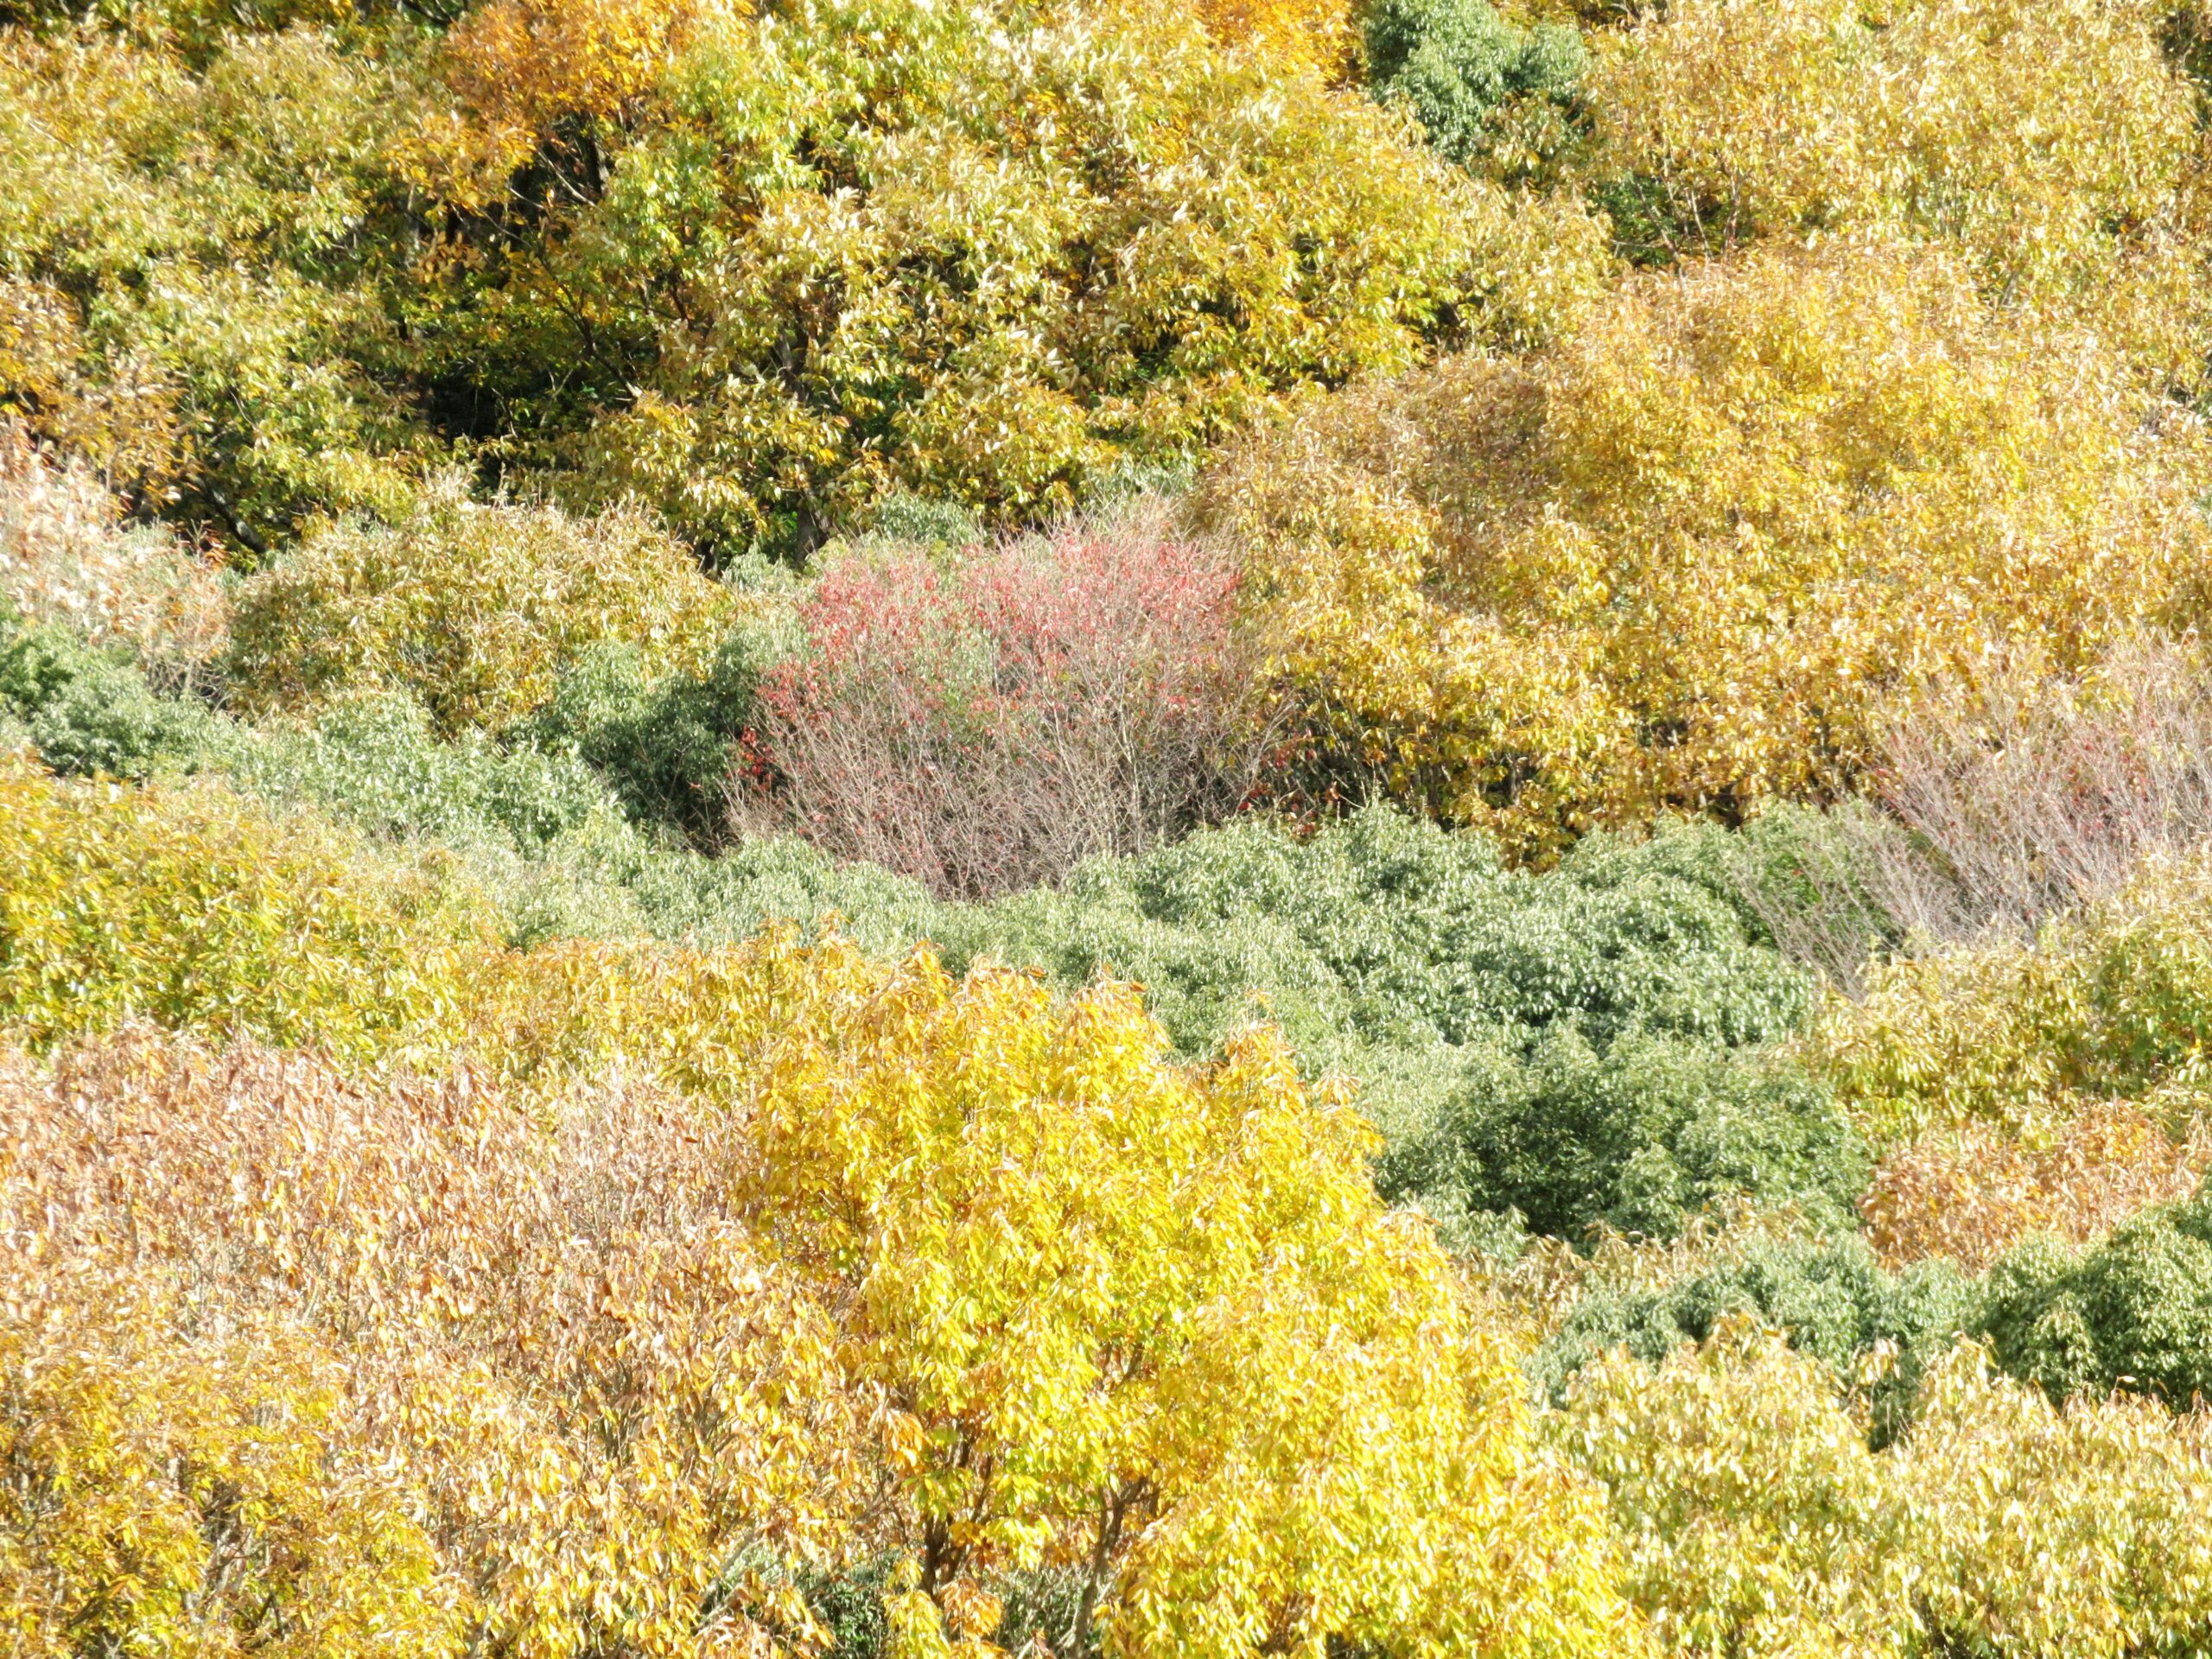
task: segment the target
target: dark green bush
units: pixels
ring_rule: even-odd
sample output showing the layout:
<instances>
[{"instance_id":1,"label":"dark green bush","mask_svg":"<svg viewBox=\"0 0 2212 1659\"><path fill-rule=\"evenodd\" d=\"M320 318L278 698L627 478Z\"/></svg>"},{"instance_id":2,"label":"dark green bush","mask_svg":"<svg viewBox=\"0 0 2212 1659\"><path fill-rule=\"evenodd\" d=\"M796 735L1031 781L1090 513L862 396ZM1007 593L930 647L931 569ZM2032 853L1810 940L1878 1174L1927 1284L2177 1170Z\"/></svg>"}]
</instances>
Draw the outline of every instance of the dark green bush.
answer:
<instances>
[{"instance_id":1,"label":"dark green bush","mask_svg":"<svg viewBox=\"0 0 2212 1659\"><path fill-rule=\"evenodd\" d=\"M801 1580L799 1587L828 1637L827 1659L877 1659L889 1638L889 1625L883 1604L896 1560L893 1556L877 1556L836 1573L817 1573Z\"/></svg>"},{"instance_id":2,"label":"dark green bush","mask_svg":"<svg viewBox=\"0 0 2212 1659\"><path fill-rule=\"evenodd\" d=\"M1355 1074L1390 1145L1377 1173L1391 1197L1416 1198L1467 1239L1497 1230L1494 1217L1516 1209L1535 1228L1577 1237L1592 1223L1668 1235L1700 1205L1729 1194L1799 1205L1823 1224L1843 1226L1867 1173L1865 1147L1821 1086L1759 1050L1794 1029L1810 1007L1810 981L1758 938L1758 923L1732 899L1718 829L1682 827L1640 843L1597 838L1544 876L1506 870L1492 843L1376 807L1300 840L1276 824L1249 820L1141 856L1083 866L1062 887L940 913L934 935L957 964L983 955L1039 967L1064 986L1109 972L1136 979L1178 1046L1201 1054L1260 1009L1283 1024L1309 1063Z\"/></svg>"},{"instance_id":3,"label":"dark green bush","mask_svg":"<svg viewBox=\"0 0 2212 1659\"><path fill-rule=\"evenodd\" d=\"M194 747L208 718L198 705L162 698L152 692L138 667L119 656L95 648L58 624L22 628L10 614L0 613L0 711L21 721L44 762L59 773L143 779L165 760L175 760Z\"/></svg>"},{"instance_id":4,"label":"dark green bush","mask_svg":"<svg viewBox=\"0 0 2212 1659\"><path fill-rule=\"evenodd\" d=\"M1732 1052L1639 1032L1601 1050L1571 1022L1562 1022L1522 1053L1501 1043L1469 1046L1459 1074L1424 1119L1403 1126L1377 1172L1388 1196L1420 1198L1448 1211L1517 1211L1532 1230L1573 1239L1598 1223L1630 1233L1671 1236L1688 1216L1715 1200L1738 1195L1800 1206L1817 1225L1846 1231L1871 1169L1866 1147L1825 1089L1796 1068L1767 1053Z\"/></svg>"},{"instance_id":5,"label":"dark green bush","mask_svg":"<svg viewBox=\"0 0 2212 1659\"><path fill-rule=\"evenodd\" d=\"M1527 1362L1530 1376L1556 1402L1564 1401L1567 1380L1582 1367L1617 1346L1652 1364L1683 1342L1703 1342L1726 1315L1748 1313L1785 1332L1793 1345L1842 1370L1878 1341L1896 1344L1899 1363L1876 1389L1875 1439L1884 1442L1903 1427L1925 1366L1974 1322L1974 1287L1948 1263L1917 1264L1898 1274L1885 1272L1861 1239L1845 1236L1822 1240L1762 1240L1734 1257L1658 1289L1603 1287L1583 1296L1558 1330Z\"/></svg>"},{"instance_id":6,"label":"dark green bush","mask_svg":"<svg viewBox=\"0 0 2212 1659\"><path fill-rule=\"evenodd\" d=\"M1094 1659L1101 1649L1095 1622L1070 1645L1071 1629L1078 1617L1086 1573L1078 1568L1039 1568L1010 1573L995 1586L1003 1610L995 1643L1009 1654L1041 1651L1076 1659ZM802 1574L797 1585L830 1639L824 1659L878 1659L890 1640L890 1627L882 1600L891 1583L897 1558L883 1554L836 1571Z\"/></svg>"},{"instance_id":7,"label":"dark green bush","mask_svg":"<svg viewBox=\"0 0 2212 1659\"><path fill-rule=\"evenodd\" d=\"M1887 1274L1858 1237L1754 1242L1729 1259L1658 1289L1600 1287L1586 1294L1527 1365L1533 1380L1557 1400L1574 1371L1617 1345L1655 1363L1680 1342L1703 1340L1724 1315L1746 1312L1787 1332L1793 1344L1840 1369L1880 1340L1897 1344L1899 1363L1875 1392L1877 1439L1901 1429L1924 1368L1961 1333L1986 1339L1999 1368L2042 1389L2055 1402L2121 1389L2155 1395L2178 1410L2212 1397L2212 1185L2187 1202L2145 1210L2088 1249L2075 1249L2046 1236L2028 1239L1978 1282L1936 1261Z\"/></svg>"},{"instance_id":8,"label":"dark green bush","mask_svg":"<svg viewBox=\"0 0 2212 1659\"><path fill-rule=\"evenodd\" d=\"M2030 1239L1989 1274L1979 1322L2003 1368L2042 1387L2056 1401L2085 1391L2101 1394L2119 1386L2157 1395L2178 1408L2212 1396L2212 1189L2201 1189L2193 1200L2145 1211L2078 1254L2050 1238Z\"/></svg>"},{"instance_id":9,"label":"dark green bush","mask_svg":"<svg viewBox=\"0 0 2212 1659\"><path fill-rule=\"evenodd\" d=\"M1560 112L1568 104L1586 66L1586 52L1574 29L1553 24L1524 30L1503 20L1486 0L1381 0L1366 13L1365 34L1371 89L1378 99L1402 101L1411 109L1435 150L1452 160L1470 166L1487 157L1506 161L1508 171L1524 170L1564 141Z\"/></svg>"},{"instance_id":10,"label":"dark green bush","mask_svg":"<svg viewBox=\"0 0 2212 1659\"><path fill-rule=\"evenodd\" d=\"M1160 1016L1180 1046L1198 1052L1217 1042L1251 989L1265 993L1309 1051L1357 1044L1459 1044L1500 1035L1524 1045L1556 1024L1570 1024L1600 1047L1633 1029L1727 1046L1768 1043L1794 1029L1810 1009L1813 982L1754 938L1752 922L1722 894L1723 877L1701 868L1694 844L1720 831L1683 828L1641 844L1594 838L1550 875L1508 871L1492 843L1377 806L1301 838L1266 820L1248 820L1135 857L1083 866L1059 889L1019 895L954 918L948 939L962 960L982 951L1042 966L1061 981L1079 982L1106 968L1141 980L1159 994Z\"/></svg>"},{"instance_id":11,"label":"dark green bush","mask_svg":"<svg viewBox=\"0 0 2212 1659\"><path fill-rule=\"evenodd\" d=\"M626 644L589 647L559 676L551 700L516 734L523 742L550 752L569 752L600 772L638 822L670 823L699 842L724 839L733 743L751 722L753 699L761 676L783 651L773 628L749 621L733 631L717 648L702 676L677 672L652 677L639 649Z\"/></svg>"}]
</instances>

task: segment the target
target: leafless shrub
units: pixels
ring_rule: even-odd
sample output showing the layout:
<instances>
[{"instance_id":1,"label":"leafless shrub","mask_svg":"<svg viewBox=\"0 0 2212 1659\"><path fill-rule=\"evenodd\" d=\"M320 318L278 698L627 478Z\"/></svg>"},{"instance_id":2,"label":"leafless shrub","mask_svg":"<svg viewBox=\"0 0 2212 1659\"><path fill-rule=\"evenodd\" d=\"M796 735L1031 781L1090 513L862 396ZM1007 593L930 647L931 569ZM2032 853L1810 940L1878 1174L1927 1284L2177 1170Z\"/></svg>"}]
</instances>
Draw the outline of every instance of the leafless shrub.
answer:
<instances>
[{"instance_id":1,"label":"leafless shrub","mask_svg":"<svg viewBox=\"0 0 2212 1659\"><path fill-rule=\"evenodd\" d=\"M1891 811L1922 839L1955 890L1949 911L1904 918L1949 938L1997 931L2030 938L2042 919L2060 909L2113 896L2150 854L2191 849L2212 835L2212 684L2200 663L2172 644L2147 638L2113 654L2090 676L2062 679L2015 668L1940 689L1890 730L1880 791Z\"/></svg>"},{"instance_id":2,"label":"leafless shrub","mask_svg":"<svg viewBox=\"0 0 2212 1659\"><path fill-rule=\"evenodd\" d=\"M2109 655L2090 673L2064 677L2017 662L1931 684L1883 729L1884 763L1872 777L1869 800L1847 803L1823 814L1776 812L1738 855L1738 883L1786 954L1818 968L1847 993L1858 993L1869 950L2032 938L2042 921L2060 910L2112 897L2148 856L2190 850L2212 837L2212 681L2194 653L2174 642L2146 636Z\"/></svg>"},{"instance_id":3,"label":"leafless shrub","mask_svg":"<svg viewBox=\"0 0 2212 1659\"><path fill-rule=\"evenodd\" d=\"M1949 890L1944 878L1901 824L1872 803L1852 799L1826 811L1786 807L1771 809L1745 835L1727 843L1728 875L1783 954L1854 997L1863 990L1866 967L1872 956L1914 937L1913 924L1901 918L1921 916L1944 902Z\"/></svg>"},{"instance_id":4,"label":"leafless shrub","mask_svg":"<svg viewBox=\"0 0 2212 1659\"><path fill-rule=\"evenodd\" d=\"M1052 881L1091 855L1131 852L1234 811L1259 777L1274 738L1277 705L1259 679L1236 607L1236 563L1223 550L1173 534L1165 504L1151 501L1103 519L973 550L946 563L916 549L850 560L829 570L801 606L805 649L762 685L751 768L734 791L741 828L789 828L840 856L868 860L921 880L941 896L974 898Z\"/></svg>"}]
</instances>

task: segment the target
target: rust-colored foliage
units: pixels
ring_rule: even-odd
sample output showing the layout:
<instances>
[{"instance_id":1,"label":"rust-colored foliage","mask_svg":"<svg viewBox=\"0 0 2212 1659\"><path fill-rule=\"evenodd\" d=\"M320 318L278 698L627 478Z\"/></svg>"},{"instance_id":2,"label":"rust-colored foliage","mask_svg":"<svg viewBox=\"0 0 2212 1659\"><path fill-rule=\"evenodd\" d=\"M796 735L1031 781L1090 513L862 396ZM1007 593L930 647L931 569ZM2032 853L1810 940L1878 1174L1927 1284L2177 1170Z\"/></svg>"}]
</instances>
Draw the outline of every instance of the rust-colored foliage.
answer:
<instances>
[{"instance_id":1,"label":"rust-colored foliage","mask_svg":"<svg viewBox=\"0 0 2212 1659\"><path fill-rule=\"evenodd\" d=\"M2178 1142L2139 1108L2120 1102L2087 1105L2042 1144L2025 1146L1980 1124L1935 1132L1897 1148L1878 1166L1861 1207L1867 1239L1889 1266L1942 1255L1975 1273L1987 1268L2029 1233L2047 1233L2080 1243L2098 1236L2140 1208L2188 1198L2212 1164L2212 1132L2199 1122Z\"/></svg>"},{"instance_id":2,"label":"rust-colored foliage","mask_svg":"<svg viewBox=\"0 0 2212 1659\"><path fill-rule=\"evenodd\" d=\"M733 1205L728 1165L748 1154L728 1131L672 1097L615 1083L563 1096L543 1118L463 1069L440 1082L347 1083L322 1063L257 1047L225 1053L137 1033L64 1056L50 1078L19 1060L0 1079L0 1207L6 1211L13 1454L38 1460L48 1434L144 1462L147 1493L115 1489L103 1498L130 1516L134 1500L207 1510L214 1497L161 1479L166 1438L178 1438L162 1414L101 1415L123 1400L168 1398L175 1378L217 1379L247 1424L292 1397L292 1377L232 1374L234 1346L271 1344L314 1382L321 1465L273 1471L270 1500L287 1525L326 1526L356 1503L395 1529L393 1542L361 1549L344 1535L293 1548L251 1508L237 1517L241 1551L280 1551L272 1569L304 1574L316 1598L391 1595L429 1627L417 1652L455 1651L462 1637L544 1653L610 1643L633 1652L696 1652L702 1609L732 1599L721 1562L743 1541L819 1552L840 1483L856 1480L857 1396L827 1392L822 1318L764 1265ZM57 1627L120 1594L129 1563L96 1549L76 1509L16 1505L3 1526L45 1566L35 1588L16 1584L12 1615L33 1612ZM249 1597L215 1597L192 1618L253 1628ZM389 1548L405 1548L412 1586L379 1586ZM77 1395L40 1395L40 1376L83 1374Z\"/></svg>"},{"instance_id":3,"label":"rust-colored foliage","mask_svg":"<svg viewBox=\"0 0 2212 1659\"><path fill-rule=\"evenodd\" d=\"M733 1206L746 1141L664 1093L611 1084L565 1095L541 1118L464 1068L439 1082L350 1083L315 1059L250 1047L222 1052L136 1033L63 1056L49 1077L17 1058L0 1078L0 1208L6 1213L8 1435L14 1459L61 1471L93 1452L143 1472L58 1506L20 1491L0 1527L34 1573L7 1586L10 1618L60 1633L89 1608L114 1607L121 1631L143 1640L149 1612L127 1607L132 1567L98 1526L181 1513L168 1578L190 1590L224 1560L219 1539L194 1547L221 1495L193 1484L192 1457L256 1460L270 1491L231 1518L241 1554L270 1555L267 1576L296 1575L302 1601L391 1603L408 1618L391 1651L457 1652L463 1639L546 1655L609 1643L639 1654L696 1653L702 1624L726 1650L747 1624L739 1584L718 1584L723 1561L745 1541L800 1556L850 1539L830 1525L851 1510L860 1397L827 1388L829 1328L764 1262ZM270 1621L245 1576L230 1594L171 1596L200 1640L226 1623L244 1638ZM259 1462L251 1427L275 1414L274 1451L323 1449L302 1466ZM230 1413L200 1427L188 1405L205 1389ZM276 1630L330 1610L278 1608ZM286 1427L283 1414L313 1407L315 1427ZM395 1551L409 1562L404 1580L385 1582ZM290 1363L257 1375L264 1350ZM360 1537L357 1513L388 1531Z\"/></svg>"}]
</instances>

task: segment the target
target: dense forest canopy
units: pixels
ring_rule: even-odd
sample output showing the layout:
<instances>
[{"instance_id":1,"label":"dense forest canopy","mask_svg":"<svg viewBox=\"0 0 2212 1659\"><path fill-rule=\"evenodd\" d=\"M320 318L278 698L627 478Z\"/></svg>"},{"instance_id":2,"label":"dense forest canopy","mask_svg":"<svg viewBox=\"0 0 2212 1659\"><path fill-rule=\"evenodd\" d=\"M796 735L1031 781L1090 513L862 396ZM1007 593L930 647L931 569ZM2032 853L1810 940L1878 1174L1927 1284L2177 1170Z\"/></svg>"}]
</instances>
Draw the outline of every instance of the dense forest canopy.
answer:
<instances>
[{"instance_id":1,"label":"dense forest canopy","mask_svg":"<svg viewBox=\"0 0 2212 1659\"><path fill-rule=\"evenodd\" d=\"M12 0L0 26L0 1628L23 1654L1020 1659L1593 1657L2139 1659L2212 1652L2212 13L2198 0Z\"/></svg>"}]
</instances>

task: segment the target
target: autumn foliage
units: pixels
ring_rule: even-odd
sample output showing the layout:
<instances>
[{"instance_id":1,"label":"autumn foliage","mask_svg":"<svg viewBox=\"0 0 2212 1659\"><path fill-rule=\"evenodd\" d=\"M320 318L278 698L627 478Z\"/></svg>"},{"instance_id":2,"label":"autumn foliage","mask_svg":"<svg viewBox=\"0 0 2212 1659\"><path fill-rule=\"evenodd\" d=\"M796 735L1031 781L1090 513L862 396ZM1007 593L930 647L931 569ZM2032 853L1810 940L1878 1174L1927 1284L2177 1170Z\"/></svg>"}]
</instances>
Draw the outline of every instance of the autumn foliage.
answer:
<instances>
[{"instance_id":1,"label":"autumn foliage","mask_svg":"<svg viewBox=\"0 0 2212 1659\"><path fill-rule=\"evenodd\" d=\"M1323 405L1228 463L1211 484L1207 512L1250 548L1253 592L1286 639L1281 663L1342 764L1458 820L1494 827L1525 852L1543 853L1595 824L1640 821L1669 808L1741 813L1764 797L1840 791L1876 760L1879 725L1924 677L1975 663L1998 646L2031 652L2057 671L2080 665L2139 626L2185 618L2212 549L2190 493L2204 445L2194 415L2150 406L2094 336L2026 326L1991 308L1948 255L1840 243L1817 253L1766 252L1637 281L1573 340L1524 359L1472 357Z\"/></svg>"},{"instance_id":2,"label":"autumn foliage","mask_svg":"<svg viewBox=\"0 0 2212 1659\"><path fill-rule=\"evenodd\" d=\"M964 550L944 569L917 550L853 558L827 571L798 607L799 652L763 679L740 815L751 824L790 826L821 847L909 874L945 896L980 897L1057 879L1089 855L1137 851L1234 810L1266 766L1272 715L1255 649L1236 616L1235 568L1224 550L1162 534L1156 513L1004 546Z\"/></svg>"},{"instance_id":3,"label":"autumn foliage","mask_svg":"<svg viewBox=\"0 0 2212 1659\"><path fill-rule=\"evenodd\" d=\"M1762 238L1884 229L1957 245L1989 291L2009 299L2066 297L2095 308L2095 289L2139 263L2160 273L2167 301L2184 306L2183 266L2168 263L2173 243L2202 247L2195 92L2164 49L2170 7L2147 1L1906 0L1892 5L1845 0L1694 0L1642 12L1600 48L1588 92L1616 223L1651 252L1710 253Z\"/></svg>"},{"instance_id":4,"label":"autumn foliage","mask_svg":"<svg viewBox=\"0 0 2212 1659\"><path fill-rule=\"evenodd\" d=\"M2212 1637L2212 666L2202 634L2212 582L2212 4L2193 0L21 0L0 9L0 1647L41 1659L202 1654L295 1659L2197 1659Z\"/></svg>"},{"instance_id":5,"label":"autumn foliage","mask_svg":"<svg viewBox=\"0 0 2212 1659\"><path fill-rule=\"evenodd\" d=\"M984 969L955 982L926 956L887 969L836 939L804 948L786 931L721 954L580 946L448 954L443 998L393 1006L386 1026L322 1028L443 1063L445 1081L350 1080L321 1061L133 1034L8 1073L5 1190L17 1291L7 1311L13 1451L62 1495L80 1464L141 1471L85 1507L41 1499L9 1515L10 1546L43 1567L10 1583L9 1617L35 1630L105 1618L133 1637L170 1628L301 1636L336 1604L412 1629L420 1652L493 1641L550 1654L595 1641L673 1654L700 1640L807 1643L806 1574L888 1554L901 1562L888 1608L907 1641L988 1637L1008 1575L1076 1574L1075 1643L1096 1619L1118 1651L1244 1654L1274 1632L1551 1653L1600 1652L1629 1625L1606 1577L1609 1547L1586 1488L1535 1455L1510 1341L1477 1323L1425 1228L1382 1209L1365 1175L1369 1131L1333 1090L1309 1090L1271 1036L1251 1032L1204 1070L1171 1065L1133 991L1107 986L1064 1006L1027 975ZM24 1007L67 966L105 1009L130 1006L163 910L95 902L124 956L86 962L19 909L2 935L10 1001ZM250 975L201 1000L145 997L144 1013L186 1027L272 1029L297 971ZM163 1570L143 1580L102 1541L116 1524L162 1530ZM148 882L238 896L257 874L151 868ZM59 1351L92 1306L123 1310L97 1348ZM41 829L35 791L10 806L11 842ZM130 1407L174 1389L193 1407L168 1420ZM350 948L309 925L304 968ZM105 790L69 798L135 833ZM256 1452L264 1424L285 1425L276 1463Z\"/></svg>"},{"instance_id":6,"label":"autumn foliage","mask_svg":"<svg viewBox=\"0 0 2212 1659\"><path fill-rule=\"evenodd\" d=\"M1879 1164L1861 1205L1868 1241L1892 1262L1943 1256L1974 1270L1986 1268L2031 1235L2048 1235L2079 1243L2100 1236L2138 1210L2190 1197L2212 1166L2212 1151L2202 1126L2193 1126L2177 1144L2170 1129L2131 1104L2100 1103L2085 1106L2052 1132L2046 1144L2022 1145L1980 1125L1933 1133L1901 1146Z\"/></svg>"},{"instance_id":7,"label":"autumn foliage","mask_svg":"<svg viewBox=\"0 0 2212 1659\"><path fill-rule=\"evenodd\" d=\"M700 664L710 651L731 607L726 596L670 538L639 515L617 510L581 521L550 507L520 512L474 505L446 490L397 524L340 524L321 530L289 558L243 585L234 615L230 664L247 703L299 709L340 690L400 690L414 692L445 730L498 729L545 702L559 670L590 645L610 639L637 641L653 670Z\"/></svg>"}]
</instances>

